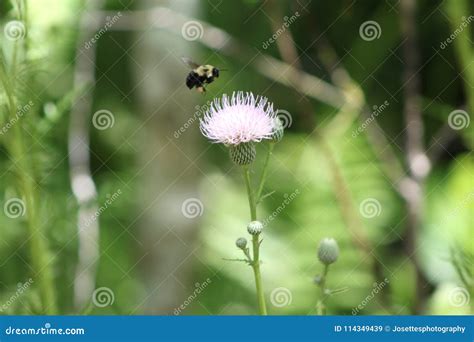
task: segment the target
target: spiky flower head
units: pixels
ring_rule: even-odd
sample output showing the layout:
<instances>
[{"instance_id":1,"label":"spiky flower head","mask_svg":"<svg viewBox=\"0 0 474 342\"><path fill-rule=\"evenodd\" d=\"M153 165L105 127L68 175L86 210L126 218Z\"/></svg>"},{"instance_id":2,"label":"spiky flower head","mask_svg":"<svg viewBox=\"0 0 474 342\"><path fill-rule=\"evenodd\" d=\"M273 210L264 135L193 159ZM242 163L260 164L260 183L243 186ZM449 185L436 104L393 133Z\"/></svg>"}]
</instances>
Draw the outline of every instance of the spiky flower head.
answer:
<instances>
[{"instance_id":1,"label":"spiky flower head","mask_svg":"<svg viewBox=\"0 0 474 342\"><path fill-rule=\"evenodd\" d=\"M339 248L337 243L335 239L331 238L324 238L320 243L318 249L318 257L321 262L326 265L332 264L333 263L338 259L339 253Z\"/></svg>"},{"instance_id":2,"label":"spiky flower head","mask_svg":"<svg viewBox=\"0 0 474 342\"><path fill-rule=\"evenodd\" d=\"M255 160L256 156L256 148L253 142L247 143L242 143L238 145L231 145L229 148L230 159L238 166L249 165Z\"/></svg>"},{"instance_id":3,"label":"spiky flower head","mask_svg":"<svg viewBox=\"0 0 474 342\"><path fill-rule=\"evenodd\" d=\"M226 145L235 146L244 143L260 142L264 139L271 139L274 132L275 126L276 111L274 111L272 103L268 102L267 98L259 96L255 96L250 92L245 93L240 91L233 93L231 97L225 94L221 98L215 99L201 121L200 128L203 135L215 143L222 143Z\"/></svg>"}]
</instances>

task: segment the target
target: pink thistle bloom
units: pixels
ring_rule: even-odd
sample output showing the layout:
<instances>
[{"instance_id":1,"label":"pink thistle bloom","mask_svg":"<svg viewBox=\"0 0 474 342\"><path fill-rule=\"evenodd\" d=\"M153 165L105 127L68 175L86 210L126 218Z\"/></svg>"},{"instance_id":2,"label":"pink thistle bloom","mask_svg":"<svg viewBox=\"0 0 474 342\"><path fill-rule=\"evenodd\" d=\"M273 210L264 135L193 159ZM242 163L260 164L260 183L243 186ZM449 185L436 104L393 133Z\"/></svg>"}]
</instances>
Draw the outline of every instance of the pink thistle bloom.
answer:
<instances>
[{"instance_id":1,"label":"pink thistle bloom","mask_svg":"<svg viewBox=\"0 0 474 342\"><path fill-rule=\"evenodd\" d=\"M231 97L224 94L221 99L215 99L199 124L202 134L213 142L236 146L242 143L259 142L265 139L270 139L275 128L276 118L276 113L273 109L273 104L269 102L267 98L259 96L255 97L251 92L245 94L241 91L233 93Z\"/></svg>"}]
</instances>

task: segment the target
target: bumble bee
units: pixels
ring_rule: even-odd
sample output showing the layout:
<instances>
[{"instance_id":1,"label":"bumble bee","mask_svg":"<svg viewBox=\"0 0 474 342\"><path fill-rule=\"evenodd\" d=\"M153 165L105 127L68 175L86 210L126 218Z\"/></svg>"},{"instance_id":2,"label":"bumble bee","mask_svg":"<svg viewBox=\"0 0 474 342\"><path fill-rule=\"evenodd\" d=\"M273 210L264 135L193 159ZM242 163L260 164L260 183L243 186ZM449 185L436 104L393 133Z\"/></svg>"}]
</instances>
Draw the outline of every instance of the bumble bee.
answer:
<instances>
[{"instance_id":1,"label":"bumble bee","mask_svg":"<svg viewBox=\"0 0 474 342\"><path fill-rule=\"evenodd\" d=\"M182 61L188 66L192 69L189 73L186 78L186 86L191 90L194 86L198 92L203 93L206 91L205 84L209 84L213 82L215 78L219 78L219 69L211 65L201 65L194 62L188 58L182 57Z\"/></svg>"}]
</instances>

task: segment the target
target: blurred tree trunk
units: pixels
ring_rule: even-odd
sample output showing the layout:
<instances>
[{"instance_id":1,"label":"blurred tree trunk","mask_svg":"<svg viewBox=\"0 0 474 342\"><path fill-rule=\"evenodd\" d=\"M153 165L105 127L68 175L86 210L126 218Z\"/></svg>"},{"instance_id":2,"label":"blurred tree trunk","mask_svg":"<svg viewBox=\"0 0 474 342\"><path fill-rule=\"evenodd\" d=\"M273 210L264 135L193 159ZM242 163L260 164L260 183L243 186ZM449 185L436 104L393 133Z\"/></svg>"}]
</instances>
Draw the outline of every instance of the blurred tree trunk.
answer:
<instances>
[{"instance_id":1,"label":"blurred tree trunk","mask_svg":"<svg viewBox=\"0 0 474 342\"><path fill-rule=\"evenodd\" d=\"M406 236L403 241L407 257L411 260L414 267L416 285L412 309L413 314L421 314L425 306L429 290L429 284L418 260L418 237L423 223L424 187L425 180L430 170L431 166L424 147L424 127L422 116L420 88L421 82L419 71L421 57L418 49L416 19L417 0L401 0L400 5L400 24L403 37L405 41L402 48L405 63L403 72L404 116L406 130L405 139L405 149L406 161L409 172L409 176L402 181L402 192L406 201L407 213L407 229Z\"/></svg>"},{"instance_id":2,"label":"blurred tree trunk","mask_svg":"<svg viewBox=\"0 0 474 342\"><path fill-rule=\"evenodd\" d=\"M202 152L196 144L200 132L197 120L183 134L176 138L173 133L195 114L193 95L184 85L187 69L181 62L183 52L190 56L196 55L190 49L191 43L180 36L170 37L168 33L152 28L148 30L135 32L133 42L133 58L132 63L139 105L144 126L140 132L146 135L144 148L140 152L141 164L143 168L139 176L143 181L142 197L138 199L140 210L144 212L139 221L143 245L141 269L145 271L147 294L138 310L150 314L171 314L192 291L186 284L192 282L192 271L196 258L194 253L199 220L186 218L182 213L181 208L184 201L189 198L198 197L196 190L201 174L194 162ZM192 11L192 4L169 1L169 7L184 12ZM151 18L152 22L166 20L166 18ZM147 8L146 2L142 2L140 10ZM149 1L148 6L157 5L153 1Z\"/></svg>"}]
</instances>

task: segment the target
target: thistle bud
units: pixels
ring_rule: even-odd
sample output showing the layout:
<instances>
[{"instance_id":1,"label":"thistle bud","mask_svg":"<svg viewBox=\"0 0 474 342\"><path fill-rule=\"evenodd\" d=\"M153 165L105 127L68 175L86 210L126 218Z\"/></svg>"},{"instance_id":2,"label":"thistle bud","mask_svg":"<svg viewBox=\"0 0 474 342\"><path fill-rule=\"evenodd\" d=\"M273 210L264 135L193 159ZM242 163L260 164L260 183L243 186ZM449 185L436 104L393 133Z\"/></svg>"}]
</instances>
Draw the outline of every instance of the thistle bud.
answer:
<instances>
[{"instance_id":1,"label":"thistle bud","mask_svg":"<svg viewBox=\"0 0 474 342\"><path fill-rule=\"evenodd\" d=\"M263 224L259 221L253 221L249 223L247 227L248 233L252 235L256 235L261 233L263 229Z\"/></svg>"},{"instance_id":2,"label":"thistle bud","mask_svg":"<svg viewBox=\"0 0 474 342\"><path fill-rule=\"evenodd\" d=\"M236 145L231 145L229 149L230 153L230 157L233 162L237 165L249 165L255 160L256 156L256 149L254 144L250 142L251 143L243 143Z\"/></svg>"},{"instance_id":3,"label":"thistle bud","mask_svg":"<svg viewBox=\"0 0 474 342\"><path fill-rule=\"evenodd\" d=\"M339 253L339 248L337 243L335 239L329 238L324 238L320 243L318 249L318 257L321 262L326 265L329 265L333 263L338 259Z\"/></svg>"},{"instance_id":4,"label":"thistle bud","mask_svg":"<svg viewBox=\"0 0 474 342\"><path fill-rule=\"evenodd\" d=\"M271 138L271 141L275 143L279 142L282 140L284 133L284 127L280 118L276 117L274 121L274 126Z\"/></svg>"},{"instance_id":5,"label":"thistle bud","mask_svg":"<svg viewBox=\"0 0 474 342\"><path fill-rule=\"evenodd\" d=\"M237 239L235 243L238 248L244 250L246 248L247 244L247 240L245 238L241 237Z\"/></svg>"}]
</instances>

